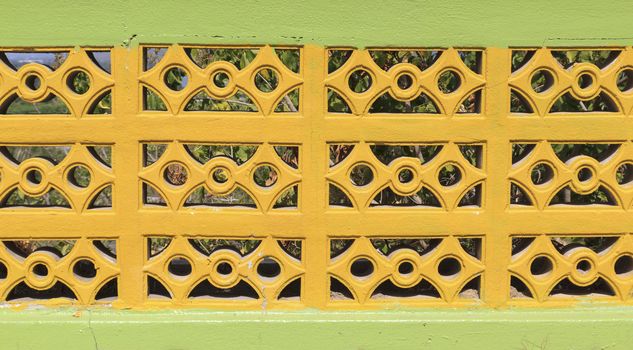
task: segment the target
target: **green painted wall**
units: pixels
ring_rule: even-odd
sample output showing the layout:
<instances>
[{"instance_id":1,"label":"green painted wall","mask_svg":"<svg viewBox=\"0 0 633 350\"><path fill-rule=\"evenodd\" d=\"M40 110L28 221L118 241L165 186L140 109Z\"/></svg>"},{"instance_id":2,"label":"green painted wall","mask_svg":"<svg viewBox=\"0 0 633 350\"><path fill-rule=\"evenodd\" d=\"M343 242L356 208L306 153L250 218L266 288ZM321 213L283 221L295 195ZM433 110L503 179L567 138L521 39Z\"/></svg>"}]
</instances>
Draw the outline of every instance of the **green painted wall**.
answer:
<instances>
[{"instance_id":1,"label":"green painted wall","mask_svg":"<svg viewBox=\"0 0 633 350\"><path fill-rule=\"evenodd\" d=\"M39 350L60 349L69 350L108 349L139 350L281 349L324 350L378 349L382 350L413 349L523 350L534 349L631 349L633 338L633 320L631 308L616 308L608 309L595 308L588 310L478 311L358 312L320 313L316 312L280 313L187 311L133 312L52 310L26 311L0 311L0 349Z\"/></svg>"},{"instance_id":2,"label":"green painted wall","mask_svg":"<svg viewBox=\"0 0 633 350\"><path fill-rule=\"evenodd\" d=\"M225 44L248 43L294 44L317 43L329 45L370 46L519 46L561 45L573 46L633 44L633 26L631 22L633 2L629 0L535 0L525 1L503 0L273 0L197 0L185 1L163 0L57 0L22 0L3 5L0 14L0 45L112 45L138 42L147 43L204 43Z\"/></svg>"}]
</instances>

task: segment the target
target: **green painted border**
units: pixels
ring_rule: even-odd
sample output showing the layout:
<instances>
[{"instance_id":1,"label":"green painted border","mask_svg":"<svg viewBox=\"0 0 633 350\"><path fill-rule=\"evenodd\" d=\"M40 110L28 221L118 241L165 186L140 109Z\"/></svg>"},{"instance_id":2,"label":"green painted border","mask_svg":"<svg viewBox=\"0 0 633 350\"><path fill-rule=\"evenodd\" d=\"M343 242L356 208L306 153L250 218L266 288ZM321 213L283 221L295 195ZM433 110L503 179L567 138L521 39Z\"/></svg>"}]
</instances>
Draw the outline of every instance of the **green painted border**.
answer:
<instances>
[{"instance_id":1,"label":"green painted border","mask_svg":"<svg viewBox=\"0 0 633 350\"><path fill-rule=\"evenodd\" d=\"M51 349L77 350L98 349L144 350L273 349L346 349L408 349L520 349L631 349L633 338L633 307L620 308L512 310L498 311L478 310L363 312L321 312L313 311L291 312L139 311L52 309L15 311L0 310L0 348L4 350Z\"/></svg>"},{"instance_id":2,"label":"green painted border","mask_svg":"<svg viewBox=\"0 0 633 350\"><path fill-rule=\"evenodd\" d=\"M277 44L305 44L312 43L333 46L492 46L496 47L519 46L566 46L633 45L633 27L631 20L632 0L535 0L525 1L503 0L256 0L192 0L184 2L169 0L22 0L3 5L0 15L0 46L127 45L137 43Z\"/></svg>"}]
</instances>

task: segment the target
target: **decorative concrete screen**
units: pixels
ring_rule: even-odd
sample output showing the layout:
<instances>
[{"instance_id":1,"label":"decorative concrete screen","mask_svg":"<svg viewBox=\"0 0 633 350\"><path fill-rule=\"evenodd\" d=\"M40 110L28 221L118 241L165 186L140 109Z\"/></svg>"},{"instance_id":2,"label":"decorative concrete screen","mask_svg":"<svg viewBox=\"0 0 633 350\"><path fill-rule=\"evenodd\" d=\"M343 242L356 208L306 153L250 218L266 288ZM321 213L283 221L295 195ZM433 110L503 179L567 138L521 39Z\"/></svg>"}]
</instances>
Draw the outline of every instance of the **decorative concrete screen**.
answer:
<instances>
[{"instance_id":1,"label":"decorative concrete screen","mask_svg":"<svg viewBox=\"0 0 633 350\"><path fill-rule=\"evenodd\" d=\"M315 46L212 46L142 44L137 47L2 48L0 60L0 299L7 303L110 305L120 308L137 307L257 309L324 308L328 309L459 306L561 305L586 300L628 304L633 289L633 144L633 50L629 47L582 48L381 48L361 49Z\"/></svg>"}]
</instances>

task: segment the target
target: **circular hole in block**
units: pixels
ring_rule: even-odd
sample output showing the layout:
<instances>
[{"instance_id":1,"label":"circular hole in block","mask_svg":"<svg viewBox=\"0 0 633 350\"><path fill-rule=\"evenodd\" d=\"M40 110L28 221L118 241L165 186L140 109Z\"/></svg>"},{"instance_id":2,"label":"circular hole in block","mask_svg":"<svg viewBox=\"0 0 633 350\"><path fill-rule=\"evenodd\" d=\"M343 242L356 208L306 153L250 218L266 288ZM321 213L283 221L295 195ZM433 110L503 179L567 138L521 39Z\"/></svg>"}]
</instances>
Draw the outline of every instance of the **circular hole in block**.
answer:
<instances>
[{"instance_id":1,"label":"circular hole in block","mask_svg":"<svg viewBox=\"0 0 633 350\"><path fill-rule=\"evenodd\" d=\"M227 169L223 168L219 168L215 170L214 170L212 174L212 179L217 183L222 184L227 182L229 178L229 172Z\"/></svg>"},{"instance_id":2,"label":"circular hole in block","mask_svg":"<svg viewBox=\"0 0 633 350\"><path fill-rule=\"evenodd\" d=\"M452 257L443 258L438 265L438 273L442 276L446 278L454 277L461 272L461 263L456 259Z\"/></svg>"},{"instance_id":3,"label":"circular hole in block","mask_svg":"<svg viewBox=\"0 0 633 350\"><path fill-rule=\"evenodd\" d=\"M256 73L254 82L256 87L261 91L266 93L274 91L278 87L279 79L276 72L269 68L265 68L260 70Z\"/></svg>"},{"instance_id":4,"label":"circular hole in block","mask_svg":"<svg viewBox=\"0 0 633 350\"><path fill-rule=\"evenodd\" d=\"M447 94L457 91L461 85L461 80L459 76L456 71L450 70L446 70L439 75L437 83L440 91Z\"/></svg>"},{"instance_id":5,"label":"circular hole in block","mask_svg":"<svg viewBox=\"0 0 633 350\"><path fill-rule=\"evenodd\" d=\"M584 73L586 74L581 74L578 78L578 86L582 89L586 89L592 86L594 82L594 81L593 77L589 74L588 74Z\"/></svg>"},{"instance_id":6,"label":"circular hole in block","mask_svg":"<svg viewBox=\"0 0 633 350\"><path fill-rule=\"evenodd\" d=\"M213 75L213 82L216 87L220 88L224 88L228 86L229 84L230 78L228 74L224 72L219 72Z\"/></svg>"},{"instance_id":7,"label":"circular hole in block","mask_svg":"<svg viewBox=\"0 0 633 350\"><path fill-rule=\"evenodd\" d=\"M447 164L440 169L438 176L438 181L442 186L447 187L452 186L456 184L461 180L462 176L460 169L456 165L452 164Z\"/></svg>"},{"instance_id":8,"label":"circular hole in block","mask_svg":"<svg viewBox=\"0 0 633 350\"><path fill-rule=\"evenodd\" d=\"M414 177L413 171L409 169L402 169L398 174L398 180L402 183L408 183L412 181Z\"/></svg>"},{"instance_id":9,"label":"circular hole in block","mask_svg":"<svg viewBox=\"0 0 633 350\"><path fill-rule=\"evenodd\" d=\"M374 178L373 172L369 166L362 164L353 167L350 173L350 179L352 184L356 186L364 186L370 184L373 180L373 176Z\"/></svg>"},{"instance_id":10,"label":"circular hole in block","mask_svg":"<svg viewBox=\"0 0 633 350\"><path fill-rule=\"evenodd\" d=\"M176 257L171 259L168 265L168 270L172 275L180 277L186 277L192 273L192 267L189 261L182 257Z\"/></svg>"},{"instance_id":11,"label":"circular hole in block","mask_svg":"<svg viewBox=\"0 0 633 350\"><path fill-rule=\"evenodd\" d=\"M97 273L97 271L93 262L86 259L82 259L78 261L73 265L73 273L77 276L87 279L91 279L95 277Z\"/></svg>"},{"instance_id":12,"label":"circular hole in block","mask_svg":"<svg viewBox=\"0 0 633 350\"><path fill-rule=\"evenodd\" d=\"M188 81L188 76L185 70L178 67L171 68L165 73L164 80L165 85L170 89L174 91L180 91L184 89L187 85Z\"/></svg>"},{"instance_id":13,"label":"circular hole in block","mask_svg":"<svg viewBox=\"0 0 633 350\"><path fill-rule=\"evenodd\" d=\"M227 262L221 262L221 263L217 265L216 270L219 274L224 275L229 275L233 272L233 268L231 264Z\"/></svg>"},{"instance_id":14,"label":"circular hole in block","mask_svg":"<svg viewBox=\"0 0 633 350\"><path fill-rule=\"evenodd\" d=\"M401 262L398 266L398 272L401 274L406 275L412 273L414 269L414 267L412 263L408 261L403 261L405 262Z\"/></svg>"},{"instance_id":15,"label":"circular hole in block","mask_svg":"<svg viewBox=\"0 0 633 350\"><path fill-rule=\"evenodd\" d=\"M350 267L350 272L353 276L361 278L362 277L366 277L372 274L374 270L373 263L369 260L365 258L359 258L354 260Z\"/></svg>"},{"instance_id":16,"label":"circular hole in block","mask_svg":"<svg viewBox=\"0 0 633 350\"><path fill-rule=\"evenodd\" d=\"M399 88L403 90L407 90L411 88L413 83L413 78L410 74L404 73L397 78L397 84Z\"/></svg>"},{"instance_id":17,"label":"circular hole in block","mask_svg":"<svg viewBox=\"0 0 633 350\"><path fill-rule=\"evenodd\" d=\"M165 169L163 175L166 182L172 185L176 186L180 186L186 183L188 177L188 173L186 168L182 164L176 163L170 163Z\"/></svg>"},{"instance_id":18,"label":"circular hole in block","mask_svg":"<svg viewBox=\"0 0 633 350\"><path fill-rule=\"evenodd\" d=\"M582 182L586 182L591 180L593 176L593 171L591 168L585 167L583 167L578 171L577 176L578 180Z\"/></svg>"},{"instance_id":19,"label":"circular hole in block","mask_svg":"<svg viewBox=\"0 0 633 350\"><path fill-rule=\"evenodd\" d=\"M554 83L554 78L551 72L544 70L538 70L533 73L531 80L531 86L533 90L537 93L544 93L552 87Z\"/></svg>"},{"instance_id":20,"label":"circular hole in block","mask_svg":"<svg viewBox=\"0 0 633 350\"><path fill-rule=\"evenodd\" d=\"M89 186L91 180L91 176L89 170L83 166L79 165L71 168L68 174L68 179L70 183L78 187L85 188Z\"/></svg>"},{"instance_id":21,"label":"circular hole in block","mask_svg":"<svg viewBox=\"0 0 633 350\"><path fill-rule=\"evenodd\" d=\"M258 185L262 187L270 187L274 185L277 181L278 177L277 171L272 167L267 165L263 165L258 167L253 174L253 181Z\"/></svg>"},{"instance_id":22,"label":"circular hole in block","mask_svg":"<svg viewBox=\"0 0 633 350\"><path fill-rule=\"evenodd\" d=\"M541 185L549 182L553 178L554 172L551 166L545 163L538 163L532 167L530 175L531 176L531 180L534 185Z\"/></svg>"},{"instance_id":23,"label":"circular hole in block","mask_svg":"<svg viewBox=\"0 0 633 350\"><path fill-rule=\"evenodd\" d=\"M553 264L550 258L545 256L536 257L532 262L530 266L530 271L533 276L538 277L543 277L550 273L553 269Z\"/></svg>"},{"instance_id":24,"label":"circular hole in block","mask_svg":"<svg viewBox=\"0 0 633 350\"><path fill-rule=\"evenodd\" d=\"M40 170L36 169L32 169L28 171L26 175L26 179L33 184L36 185L40 184L42 181L42 174Z\"/></svg>"},{"instance_id":25,"label":"circular hole in block","mask_svg":"<svg viewBox=\"0 0 633 350\"><path fill-rule=\"evenodd\" d=\"M593 267L593 265L590 260L584 259L582 259L576 263L576 269L579 273L584 275L585 274L589 273Z\"/></svg>"},{"instance_id":26,"label":"circular hole in block","mask_svg":"<svg viewBox=\"0 0 633 350\"><path fill-rule=\"evenodd\" d=\"M32 74L27 76L25 80L25 84L30 90L35 91L39 90L41 86L41 81L39 76Z\"/></svg>"},{"instance_id":27,"label":"circular hole in block","mask_svg":"<svg viewBox=\"0 0 633 350\"><path fill-rule=\"evenodd\" d=\"M34 265L32 269L32 273L38 278L42 279L47 277L49 273L49 269L46 265L41 263L38 263Z\"/></svg>"},{"instance_id":28,"label":"circular hole in block","mask_svg":"<svg viewBox=\"0 0 633 350\"><path fill-rule=\"evenodd\" d=\"M75 71L70 74L67 79L67 84L70 90L76 93L81 95L86 93L90 89L91 83L90 79L87 73L83 71L79 70L80 71Z\"/></svg>"},{"instance_id":29,"label":"circular hole in block","mask_svg":"<svg viewBox=\"0 0 633 350\"><path fill-rule=\"evenodd\" d=\"M278 276L281 272L281 267L278 262L270 257L266 257L260 261L257 266L257 272L259 276L266 278L273 278Z\"/></svg>"},{"instance_id":30,"label":"circular hole in block","mask_svg":"<svg viewBox=\"0 0 633 350\"><path fill-rule=\"evenodd\" d=\"M358 69L351 73L348 79L348 85L351 90L356 93L362 93L368 91L372 84L372 78L369 72L363 69Z\"/></svg>"}]
</instances>

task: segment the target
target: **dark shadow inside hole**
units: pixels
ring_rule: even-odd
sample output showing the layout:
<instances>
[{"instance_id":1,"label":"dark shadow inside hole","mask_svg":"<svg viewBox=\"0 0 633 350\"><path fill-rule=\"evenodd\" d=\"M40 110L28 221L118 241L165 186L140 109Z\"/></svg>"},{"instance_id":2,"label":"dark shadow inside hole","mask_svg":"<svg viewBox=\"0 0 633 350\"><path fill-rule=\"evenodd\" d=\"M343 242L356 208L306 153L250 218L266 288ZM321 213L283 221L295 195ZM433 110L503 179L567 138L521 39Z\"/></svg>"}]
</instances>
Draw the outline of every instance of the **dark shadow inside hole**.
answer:
<instances>
[{"instance_id":1,"label":"dark shadow inside hole","mask_svg":"<svg viewBox=\"0 0 633 350\"><path fill-rule=\"evenodd\" d=\"M630 275L633 270L633 257L629 255L624 255L619 257L616 261L614 266L614 270L616 274L622 276L626 276ZM0 278L2 278L2 272L0 269ZM5 269L5 277L6 275L6 267Z\"/></svg>"},{"instance_id":2,"label":"dark shadow inside hole","mask_svg":"<svg viewBox=\"0 0 633 350\"><path fill-rule=\"evenodd\" d=\"M11 301L19 299L32 299L41 300L59 298L64 298L73 300L77 300L77 298L69 287L61 282L56 282L51 288L44 290L37 290L30 287L24 282L21 282L11 290L7 296L6 300Z\"/></svg>"},{"instance_id":3,"label":"dark shadow inside hole","mask_svg":"<svg viewBox=\"0 0 633 350\"><path fill-rule=\"evenodd\" d=\"M439 263L438 268L438 272L441 276L448 277L454 276L461 272L462 267L460 261L452 257L446 257Z\"/></svg>"},{"instance_id":4,"label":"dark shadow inside hole","mask_svg":"<svg viewBox=\"0 0 633 350\"><path fill-rule=\"evenodd\" d=\"M532 293L524 282L520 279L514 276L511 276L510 287L510 297L514 299L515 298L533 298Z\"/></svg>"},{"instance_id":5,"label":"dark shadow inside hole","mask_svg":"<svg viewBox=\"0 0 633 350\"><path fill-rule=\"evenodd\" d=\"M354 297L351 291L344 284L334 277L330 277L330 300L354 300Z\"/></svg>"},{"instance_id":6,"label":"dark shadow inside hole","mask_svg":"<svg viewBox=\"0 0 633 350\"><path fill-rule=\"evenodd\" d=\"M190 262L186 259L181 257L177 257L170 260L168 267L168 271L172 274L177 276L184 277L190 275L192 271L192 267Z\"/></svg>"},{"instance_id":7,"label":"dark shadow inside hole","mask_svg":"<svg viewBox=\"0 0 633 350\"><path fill-rule=\"evenodd\" d=\"M552 290L550 294L552 296L560 296L564 295L575 296L586 296L590 295L607 296L615 296L615 292L608 283L603 278L599 277L595 282L588 286L580 286L576 285L567 278L564 279L555 286Z\"/></svg>"},{"instance_id":8,"label":"dark shadow inside hole","mask_svg":"<svg viewBox=\"0 0 633 350\"><path fill-rule=\"evenodd\" d=\"M95 296L95 300L101 301L108 300L116 299L118 296L118 278L113 278L101 287Z\"/></svg>"},{"instance_id":9,"label":"dark shadow inside hole","mask_svg":"<svg viewBox=\"0 0 633 350\"><path fill-rule=\"evenodd\" d=\"M283 288L278 297L279 300L288 299L295 299L300 297L301 291L301 278L297 278Z\"/></svg>"},{"instance_id":10,"label":"dark shadow inside hole","mask_svg":"<svg viewBox=\"0 0 633 350\"><path fill-rule=\"evenodd\" d=\"M147 277L148 289L148 297L156 296L161 297L163 297L171 299L171 295L170 293L164 285L156 279L150 276Z\"/></svg>"},{"instance_id":11,"label":"dark shadow inside hole","mask_svg":"<svg viewBox=\"0 0 633 350\"><path fill-rule=\"evenodd\" d=\"M589 181L593 176L593 172L590 168L586 167L584 167L580 169L577 175L579 181L584 182Z\"/></svg>"},{"instance_id":12,"label":"dark shadow inside hole","mask_svg":"<svg viewBox=\"0 0 633 350\"><path fill-rule=\"evenodd\" d=\"M372 293L370 299L391 298L407 298L416 297L439 298L441 297L437 289L431 284L427 280L423 279L413 287L403 288L397 286L389 279L380 284Z\"/></svg>"},{"instance_id":13,"label":"dark shadow inside hole","mask_svg":"<svg viewBox=\"0 0 633 350\"><path fill-rule=\"evenodd\" d=\"M365 258L358 258L353 261L350 267L350 271L353 276L358 277L366 277L372 274L374 270L374 266L371 261Z\"/></svg>"},{"instance_id":14,"label":"dark shadow inside hole","mask_svg":"<svg viewBox=\"0 0 633 350\"><path fill-rule=\"evenodd\" d=\"M37 169L32 169L27 172L26 177L28 181L36 185L41 183L42 179L42 173Z\"/></svg>"},{"instance_id":15,"label":"dark shadow inside hole","mask_svg":"<svg viewBox=\"0 0 633 350\"><path fill-rule=\"evenodd\" d=\"M589 272L592 268L593 267L591 263L587 260L585 260L583 259L576 264L576 268L581 274L585 274Z\"/></svg>"},{"instance_id":16,"label":"dark shadow inside hole","mask_svg":"<svg viewBox=\"0 0 633 350\"><path fill-rule=\"evenodd\" d=\"M230 263L225 262L221 262L223 263L218 264L216 268L216 270L219 274L224 275L229 275L232 273L233 269L233 268Z\"/></svg>"},{"instance_id":17,"label":"dark shadow inside hole","mask_svg":"<svg viewBox=\"0 0 633 350\"><path fill-rule=\"evenodd\" d=\"M279 263L275 260L269 257L265 257L264 259L260 261L257 267L257 272L259 276L267 278L273 278L278 276L281 272L281 267Z\"/></svg>"},{"instance_id":18,"label":"dark shadow inside hole","mask_svg":"<svg viewBox=\"0 0 633 350\"><path fill-rule=\"evenodd\" d=\"M401 274L406 275L411 273L414 269L414 267L411 262L405 261L398 265L398 272Z\"/></svg>"},{"instance_id":19,"label":"dark shadow inside hole","mask_svg":"<svg viewBox=\"0 0 633 350\"><path fill-rule=\"evenodd\" d=\"M540 256L535 258L530 265L530 271L532 275L537 276L542 276L547 274L553 270L553 264L550 258L544 256Z\"/></svg>"},{"instance_id":20,"label":"dark shadow inside hole","mask_svg":"<svg viewBox=\"0 0 633 350\"><path fill-rule=\"evenodd\" d=\"M6 279L8 275L8 271L7 267L4 263L0 262L0 280L5 279Z\"/></svg>"},{"instance_id":21,"label":"dark shadow inside hole","mask_svg":"<svg viewBox=\"0 0 633 350\"><path fill-rule=\"evenodd\" d=\"M78 276L84 278L90 279L96 277L97 271L93 262L86 259L82 259L78 261L73 265L73 273Z\"/></svg>"},{"instance_id":22,"label":"dark shadow inside hole","mask_svg":"<svg viewBox=\"0 0 633 350\"><path fill-rule=\"evenodd\" d=\"M259 299L259 295L251 285L244 281L238 282L234 287L228 288L219 288L213 285L206 279L205 279L193 288L188 297L191 298L215 298L232 299L236 298L253 299Z\"/></svg>"},{"instance_id":23,"label":"dark shadow inside hole","mask_svg":"<svg viewBox=\"0 0 633 350\"><path fill-rule=\"evenodd\" d=\"M49 275L49 271L46 265L39 263L34 266L32 270L33 274L35 274L37 277L44 278Z\"/></svg>"}]
</instances>

